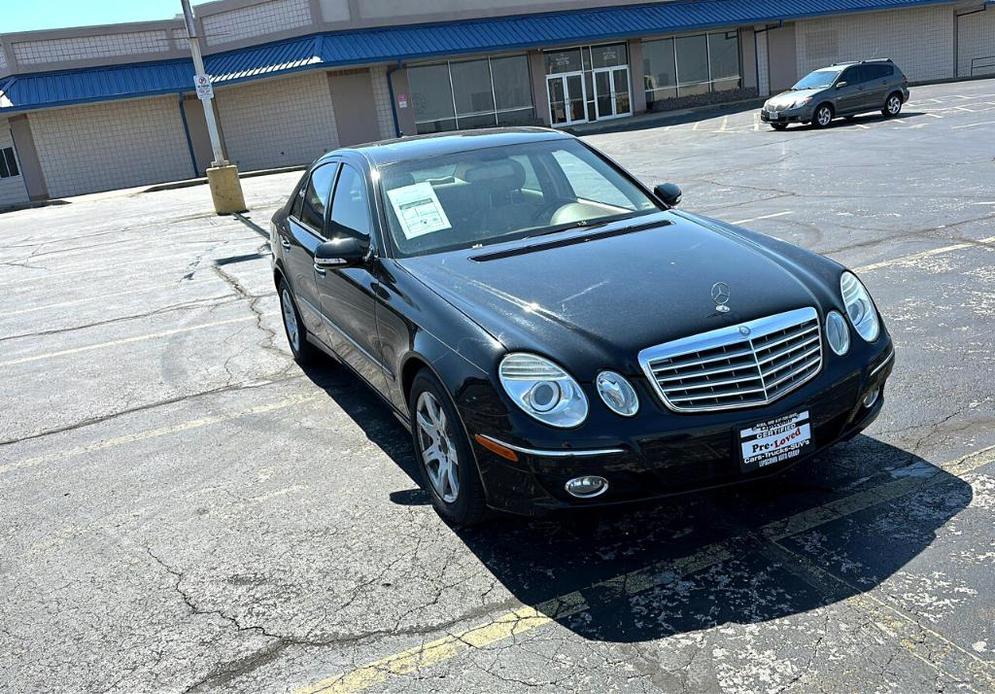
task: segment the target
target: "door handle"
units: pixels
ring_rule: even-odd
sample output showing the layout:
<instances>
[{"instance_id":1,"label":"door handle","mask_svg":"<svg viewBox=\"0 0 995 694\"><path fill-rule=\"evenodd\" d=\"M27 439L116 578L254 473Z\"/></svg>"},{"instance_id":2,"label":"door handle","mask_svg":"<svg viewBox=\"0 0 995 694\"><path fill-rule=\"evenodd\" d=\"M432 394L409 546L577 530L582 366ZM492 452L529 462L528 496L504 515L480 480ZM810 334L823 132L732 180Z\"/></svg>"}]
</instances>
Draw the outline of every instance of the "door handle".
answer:
<instances>
[{"instance_id":1,"label":"door handle","mask_svg":"<svg viewBox=\"0 0 995 694\"><path fill-rule=\"evenodd\" d=\"M282 246L286 250L290 250L291 246L291 245L290 241L286 238L285 237L281 237L280 241Z\"/></svg>"}]
</instances>

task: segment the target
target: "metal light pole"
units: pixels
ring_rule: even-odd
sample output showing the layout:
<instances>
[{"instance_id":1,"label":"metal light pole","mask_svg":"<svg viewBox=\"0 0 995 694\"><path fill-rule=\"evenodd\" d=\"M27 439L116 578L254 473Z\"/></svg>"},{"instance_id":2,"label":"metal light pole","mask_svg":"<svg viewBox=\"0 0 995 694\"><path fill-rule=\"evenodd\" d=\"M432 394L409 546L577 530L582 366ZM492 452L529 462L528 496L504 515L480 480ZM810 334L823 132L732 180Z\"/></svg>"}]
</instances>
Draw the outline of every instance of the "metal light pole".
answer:
<instances>
[{"instance_id":1,"label":"metal light pole","mask_svg":"<svg viewBox=\"0 0 995 694\"><path fill-rule=\"evenodd\" d=\"M206 73L200 48L197 27L189 0L181 0L182 7L195 71L194 82L197 95L203 106L214 158L211 166L206 171L215 209L218 214L228 214L245 211L246 207L238 175L238 169L225 159L212 103L213 99L213 89L210 78Z\"/></svg>"}]
</instances>

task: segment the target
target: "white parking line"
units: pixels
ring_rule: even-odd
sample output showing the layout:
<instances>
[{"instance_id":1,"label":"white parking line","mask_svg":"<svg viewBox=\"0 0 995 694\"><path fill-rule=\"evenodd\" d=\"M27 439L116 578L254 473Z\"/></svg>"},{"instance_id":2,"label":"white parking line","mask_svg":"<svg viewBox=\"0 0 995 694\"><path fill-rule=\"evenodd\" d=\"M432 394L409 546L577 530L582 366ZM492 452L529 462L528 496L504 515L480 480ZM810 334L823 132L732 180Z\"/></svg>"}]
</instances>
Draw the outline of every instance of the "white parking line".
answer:
<instances>
[{"instance_id":1,"label":"white parking line","mask_svg":"<svg viewBox=\"0 0 995 694\"><path fill-rule=\"evenodd\" d=\"M0 475L16 470L61 461L83 454L127 444L176 434L253 415L269 413L317 399L320 394L310 393L302 395L291 396L278 401L253 407L240 411L191 420L173 425L105 439L91 444L74 448L63 448L55 452L6 464L0 466Z\"/></svg>"},{"instance_id":2,"label":"white parking line","mask_svg":"<svg viewBox=\"0 0 995 694\"><path fill-rule=\"evenodd\" d=\"M995 124L995 121L982 121L984 122L979 122L968 124L963 125L955 126L951 129L962 129L978 127L979 126Z\"/></svg>"},{"instance_id":3,"label":"white parking line","mask_svg":"<svg viewBox=\"0 0 995 694\"><path fill-rule=\"evenodd\" d=\"M858 272L867 272L895 265L913 263L926 258L963 249L980 247L977 244L991 244L995 243L995 236L981 239L976 242L964 242L909 255L895 258L854 268ZM995 248L989 249L995 251Z\"/></svg>"},{"instance_id":4,"label":"white parking line","mask_svg":"<svg viewBox=\"0 0 995 694\"><path fill-rule=\"evenodd\" d=\"M74 300L36 306L10 311L0 311L0 318L20 315L37 311L71 306L99 301L103 302L106 298L125 296L146 293L154 291L174 291L176 287L159 283L140 288L134 288L117 292L100 293L99 295ZM183 286L203 285L213 281L217 283L217 279L200 280L196 278L185 282Z\"/></svg>"},{"instance_id":5,"label":"white parking line","mask_svg":"<svg viewBox=\"0 0 995 694\"><path fill-rule=\"evenodd\" d=\"M168 336L213 327L241 322L257 320L255 314L236 318L191 326L137 336L119 339L101 343L34 355L1 362L0 367L7 367L62 356L84 352Z\"/></svg>"},{"instance_id":6,"label":"white parking line","mask_svg":"<svg viewBox=\"0 0 995 694\"><path fill-rule=\"evenodd\" d=\"M739 225L760 220L769 219L789 215L793 213L793 211L784 211L782 212L774 213L746 219L729 222L732 224Z\"/></svg>"}]
</instances>

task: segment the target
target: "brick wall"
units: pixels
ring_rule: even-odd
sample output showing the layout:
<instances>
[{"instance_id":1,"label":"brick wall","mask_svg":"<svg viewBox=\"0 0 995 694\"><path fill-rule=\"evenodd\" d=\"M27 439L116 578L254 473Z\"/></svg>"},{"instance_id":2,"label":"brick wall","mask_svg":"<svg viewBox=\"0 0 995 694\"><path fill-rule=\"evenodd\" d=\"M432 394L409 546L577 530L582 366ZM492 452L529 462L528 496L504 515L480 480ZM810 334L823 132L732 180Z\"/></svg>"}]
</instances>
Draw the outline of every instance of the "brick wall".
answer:
<instances>
[{"instance_id":1,"label":"brick wall","mask_svg":"<svg viewBox=\"0 0 995 694\"><path fill-rule=\"evenodd\" d=\"M370 71L376 107L380 136L383 140L396 137L389 87L386 76L386 69L382 67L373 67Z\"/></svg>"},{"instance_id":2,"label":"brick wall","mask_svg":"<svg viewBox=\"0 0 995 694\"><path fill-rule=\"evenodd\" d=\"M256 5L203 16L202 22L206 43L211 46L229 43L267 34L308 26L312 20L309 0L271 0Z\"/></svg>"},{"instance_id":3,"label":"brick wall","mask_svg":"<svg viewBox=\"0 0 995 694\"><path fill-rule=\"evenodd\" d=\"M29 115L35 145L51 197L62 197L104 190L142 185L165 181L190 178L193 172L176 98L170 96L39 111Z\"/></svg>"},{"instance_id":4,"label":"brick wall","mask_svg":"<svg viewBox=\"0 0 995 694\"><path fill-rule=\"evenodd\" d=\"M228 157L243 170L251 170L309 163L338 144L334 113L326 72L317 71L293 77L272 79L218 90L216 96Z\"/></svg>"},{"instance_id":5,"label":"brick wall","mask_svg":"<svg viewBox=\"0 0 995 694\"><path fill-rule=\"evenodd\" d=\"M940 6L872 13L858 13L853 15L801 21L796 24L798 75L804 75L813 69L837 62L875 57L891 57L911 81L919 81L953 77L953 10L948 6Z\"/></svg>"},{"instance_id":6,"label":"brick wall","mask_svg":"<svg viewBox=\"0 0 995 694\"><path fill-rule=\"evenodd\" d=\"M0 207L17 203L27 202L29 198L25 186L22 175L0 178ZM0 119L0 150L13 147L13 141L7 119Z\"/></svg>"},{"instance_id":7,"label":"brick wall","mask_svg":"<svg viewBox=\"0 0 995 694\"><path fill-rule=\"evenodd\" d=\"M989 58L995 58L995 7L990 7L988 10L960 17L958 21L958 74L962 77L972 77L972 59ZM995 75L995 59L976 61L974 76L983 75ZM989 67L982 67L983 63Z\"/></svg>"},{"instance_id":8,"label":"brick wall","mask_svg":"<svg viewBox=\"0 0 995 694\"><path fill-rule=\"evenodd\" d=\"M29 65L93 59L97 58L130 55L152 54L169 51L170 47L169 36L165 31L142 31L137 32L84 36L38 41L21 41L14 43L12 47L16 61L21 65Z\"/></svg>"}]
</instances>

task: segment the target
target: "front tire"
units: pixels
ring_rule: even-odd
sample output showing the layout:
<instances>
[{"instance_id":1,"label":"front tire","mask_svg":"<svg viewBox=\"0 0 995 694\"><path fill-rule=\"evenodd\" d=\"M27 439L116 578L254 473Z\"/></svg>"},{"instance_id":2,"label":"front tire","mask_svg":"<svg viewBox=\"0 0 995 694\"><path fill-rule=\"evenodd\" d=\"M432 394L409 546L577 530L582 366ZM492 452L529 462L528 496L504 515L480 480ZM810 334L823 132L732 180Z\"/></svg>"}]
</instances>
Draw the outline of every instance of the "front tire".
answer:
<instances>
[{"instance_id":1,"label":"front tire","mask_svg":"<svg viewBox=\"0 0 995 694\"><path fill-rule=\"evenodd\" d=\"M293 293L286 281L281 279L278 285L278 292L285 331L293 358L301 366L306 366L314 362L317 357L317 350L307 339L307 331L299 313Z\"/></svg>"},{"instance_id":2,"label":"front tire","mask_svg":"<svg viewBox=\"0 0 995 694\"><path fill-rule=\"evenodd\" d=\"M788 127L786 123L770 123L771 128L777 131L785 131Z\"/></svg>"},{"instance_id":3,"label":"front tire","mask_svg":"<svg viewBox=\"0 0 995 694\"><path fill-rule=\"evenodd\" d=\"M457 526L468 527L479 523L485 518L487 511L484 492L473 452L455 406L444 387L430 371L423 369L414 379L408 401L411 418L412 439L423 480L423 486L440 516Z\"/></svg>"},{"instance_id":4,"label":"front tire","mask_svg":"<svg viewBox=\"0 0 995 694\"><path fill-rule=\"evenodd\" d=\"M886 117L895 117L901 112L903 105L903 101L901 96L897 91L888 97L882 110L882 114Z\"/></svg>"},{"instance_id":5,"label":"front tire","mask_svg":"<svg viewBox=\"0 0 995 694\"><path fill-rule=\"evenodd\" d=\"M812 125L816 128L823 129L829 126L833 119L834 115L832 107L828 104L821 104L816 109L813 115Z\"/></svg>"}]
</instances>

